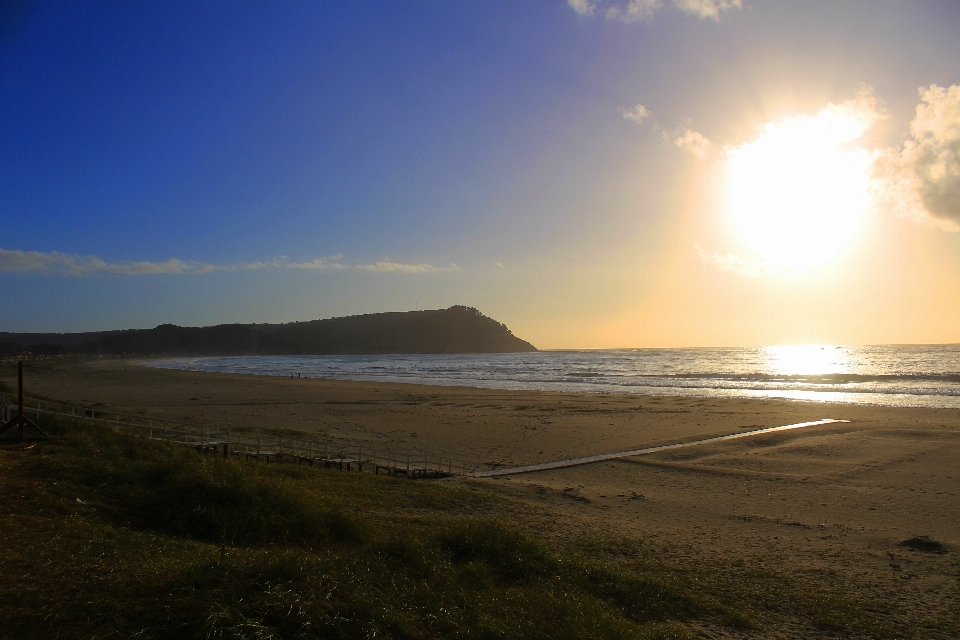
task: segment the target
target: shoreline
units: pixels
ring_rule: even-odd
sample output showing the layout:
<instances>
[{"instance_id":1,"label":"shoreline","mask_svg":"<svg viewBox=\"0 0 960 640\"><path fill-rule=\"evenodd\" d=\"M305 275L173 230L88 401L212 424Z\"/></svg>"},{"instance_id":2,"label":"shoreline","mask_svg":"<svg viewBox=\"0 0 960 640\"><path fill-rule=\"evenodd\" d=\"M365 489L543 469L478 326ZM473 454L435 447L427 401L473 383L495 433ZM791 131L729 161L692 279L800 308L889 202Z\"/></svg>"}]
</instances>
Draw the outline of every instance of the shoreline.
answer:
<instances>
[{"instance_id":1,"label":"shoreline","mask_svg":"<svg viewBox=\"0 0 960 640\"><path fill-rule=\"evenodd\" d=\"M216 373L267 376L281 378L295 372L309 374L299 379L316 379L379 384L405 384L435 387L459 387L497 391L589 394L720 399L764 399L887 407L913 407L943 409L960 409L960 393L923 393L930 388L908 388L922 381L929 385L940 384L945 377L948 384L955 384L957 375L932 373L926 376L852 373L806 374L742 374L731 372L668 374L659 373L635 374L629 384L618 383L621 373L573 372L562 376L545 370L526 380L523 375L500 377L495 373L485 375L484 367L472 368L473 363L464 362L464 376L430 375L432 367L418 374L416 364L406 371L401 367L393 372L376 373L344 367L339 361L345 359L360 363L381 359L385 362L434 357L430 355L388 354L380 356L250 356L162 357L139 359L142 366L199 373ZM260 361L249 369L231 368L224 361L250 359ZM715 385L678 384L673 381L699 380L729 381ZM487 354L440 354L441 363L471 355L491 355ZM572 367L594 364L599 372L610 363L571 363L557 364ZM887 383L887 387L878 392L868 386L878 382ZM197 361L213 361L209 367L193 366ZM323 358L331 358L332 366L320 364ZM283 367L277 361L290 360L289 366ZM856 388L840 388L852 381ZM372 369L388 369L378 363ZM530 354L494 354L502 356Z\"/></svg>"},{"instance_id":2,"label":"shoreline","mask_svg":"<svg viewBox=\"0 0 960 640\"><path fill-rule=\"evenodd\" d=\"M204 372L144 366L141 359L94 358L61 362L47 361L44 371L27 371L27 392L62 401L173 421L200 424L229 424L235 427L269 427L346 440L372 446L428 449L486 464L514 466L628 450L691 439L723 435L751 428L770 427L831 417L866 424L896 421L960 425L960 412L953 408L903 407L785 398L621 394L602 391L574 391L495 389L461 385L432 385L414 382L382 382L312 378L294 379L263 374ZM7 376L8 387L16 380Z\"/></svg>"}]
</instances>

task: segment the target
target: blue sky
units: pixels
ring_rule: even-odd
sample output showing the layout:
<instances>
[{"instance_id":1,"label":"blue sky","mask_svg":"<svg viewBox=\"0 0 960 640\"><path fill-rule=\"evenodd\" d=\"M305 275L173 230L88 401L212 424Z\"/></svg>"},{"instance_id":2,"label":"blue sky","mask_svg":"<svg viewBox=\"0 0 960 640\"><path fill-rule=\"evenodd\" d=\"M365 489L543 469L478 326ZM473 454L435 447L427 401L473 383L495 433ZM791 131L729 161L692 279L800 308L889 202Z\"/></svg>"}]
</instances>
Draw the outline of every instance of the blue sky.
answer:
<instances>
[{"instance_id":1,"label":"blue sky","mask_svg":"<svg viewBox=\"0 0 960 640\"><path fill-rule=\"evenodd\" d=\"M896 342L960 340L944 316L955 309L958 233L890 214L825 272L802 279L747 279L702 256L749 255L724 231L713 174L726 147L745 143L766 123L849 99L866 86L882 105L885 125L874 136L874 147L895 149L908 138L920 87L960 85L960 3L918 1L646 0L562 2L114 2L14 3L0 15L0 293L0 330L67 331L231 322L279 322L349 314L468 304L494 316L540 347L577 347L762 343L803 341ZM849 278L851 269L867 273L904 233L917 240L894 251L898 261L929 264L910 278L947 278L928 294L928 305L895 323L873 298L869 328L848 306L849 290L882 290L882 283ZM834 323L810 317L779 332L769 328L793 306L823 298L834 301ZM716 153L705 161L677 142L687 130L699 133ZM777 309L751 332L742 330L744 307ZM901 307L916 287L902 282ZM650 116L625 118L640 103Z\"/></svg>"}]
</instances>

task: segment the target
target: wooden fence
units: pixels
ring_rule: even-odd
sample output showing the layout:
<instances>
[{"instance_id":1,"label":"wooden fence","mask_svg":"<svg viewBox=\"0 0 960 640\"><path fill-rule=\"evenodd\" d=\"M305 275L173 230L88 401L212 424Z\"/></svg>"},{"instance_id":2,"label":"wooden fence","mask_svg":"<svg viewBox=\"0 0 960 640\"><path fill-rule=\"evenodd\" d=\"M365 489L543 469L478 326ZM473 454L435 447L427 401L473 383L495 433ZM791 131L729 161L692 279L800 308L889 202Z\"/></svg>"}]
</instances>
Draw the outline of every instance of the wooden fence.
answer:
<instances>
[{"instance_id":1,"label":"wooden fence","mask_svg":"<svg viewBox=\"0 0 960 640\"><path fill-rule=\"evenodd\" d=\"M424 450L379 449L334 439L321 440L287 437L261 431L245 429L234 431L229 425L195 426L182 423L25 397L24 414L47 415L112 427L116 432L129 433L152 440L169 442L194 449L202 453L237 458L243 461L290 462L345 470L368 471L413 479L458 476L475 476L480 470L478 465ZM3 393L0 415L4 424L18 413L10 394Z\"/></svg>"}]
</instances>

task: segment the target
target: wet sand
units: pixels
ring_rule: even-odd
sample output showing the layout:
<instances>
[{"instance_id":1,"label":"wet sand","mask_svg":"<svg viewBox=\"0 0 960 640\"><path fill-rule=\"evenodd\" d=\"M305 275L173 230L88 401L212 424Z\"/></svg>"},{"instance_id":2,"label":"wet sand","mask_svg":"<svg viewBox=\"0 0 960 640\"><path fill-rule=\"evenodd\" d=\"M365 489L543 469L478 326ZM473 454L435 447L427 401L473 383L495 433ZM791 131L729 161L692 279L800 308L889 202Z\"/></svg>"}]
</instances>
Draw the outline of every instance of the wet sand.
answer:
<instances>
[{"instance_id":1,"label":"wet sand","mask_svg":"<svg viewBox=\"0 0 960 640\"><path fill-rule=\"evenodd\" d=\"M874 594L919 625L953 615L960 588L960 411L951 409L897 408L766 400L736 400L509 391L184 372L143 367L136 363L104 359L47 366L28 375L28 394L195 424L229 423L233 427L276 428L322 434L379 447L423 448L470 461L510 466L621 451L830 417L851 421L756 436L643 456L502 478L452 480L521 499L554 515L558 528L647 539L684 559L708 558L719 563L751 563L773 570L823 576L832 582ZM900 541L924 535L944 544L945 553L931 553L900 546Z\"/></svg>"}]
</instances>

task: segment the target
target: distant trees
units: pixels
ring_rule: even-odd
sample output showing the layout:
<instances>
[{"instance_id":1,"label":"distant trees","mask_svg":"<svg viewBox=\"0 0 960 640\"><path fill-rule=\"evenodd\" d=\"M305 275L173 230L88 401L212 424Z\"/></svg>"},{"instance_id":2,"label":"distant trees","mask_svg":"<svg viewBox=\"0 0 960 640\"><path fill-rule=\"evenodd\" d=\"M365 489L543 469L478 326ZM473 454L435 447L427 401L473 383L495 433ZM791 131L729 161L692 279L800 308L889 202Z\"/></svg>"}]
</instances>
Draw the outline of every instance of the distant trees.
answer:
<instances>
[{"instance_id":1,"label":"distant trees","mask_svg":"<svg viewBox=\"0 0 960 640\"><path fill-rule=\"evenodd\" d=\"M26 354L47 356L52 355L62 355L68 352L63 346L58 344L42 343L26 346L20 343L5 341L0 341L0 357L13 357Z\"/></svg>"}]
</instances>

